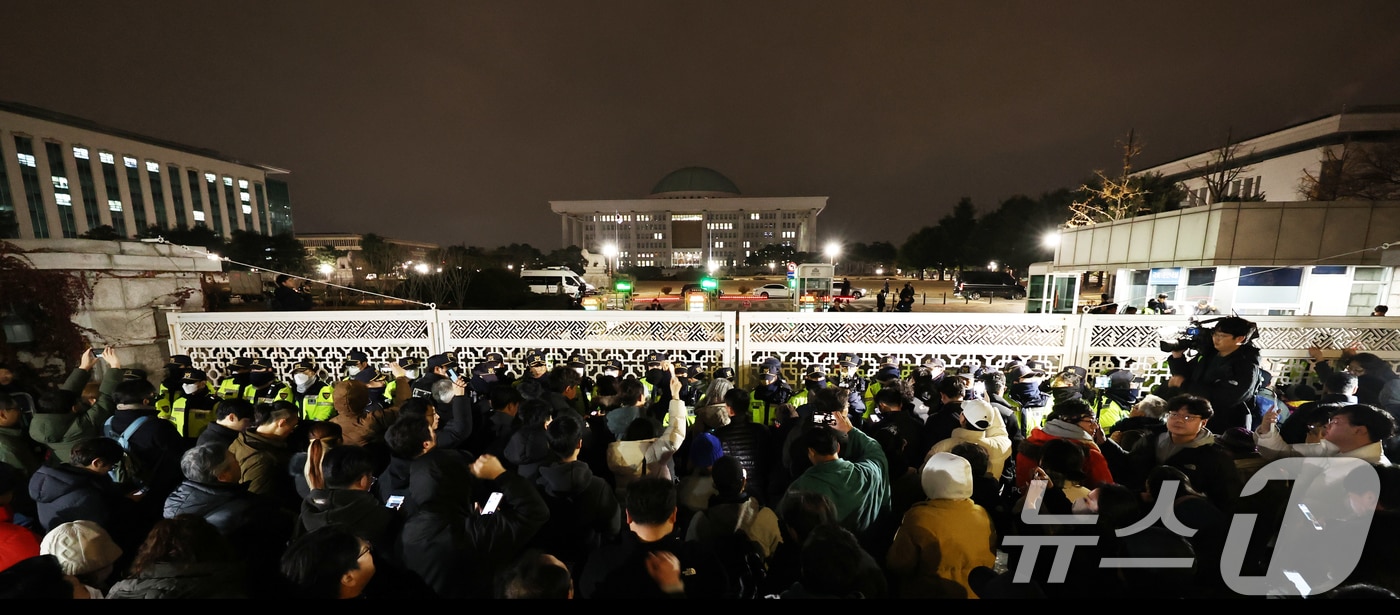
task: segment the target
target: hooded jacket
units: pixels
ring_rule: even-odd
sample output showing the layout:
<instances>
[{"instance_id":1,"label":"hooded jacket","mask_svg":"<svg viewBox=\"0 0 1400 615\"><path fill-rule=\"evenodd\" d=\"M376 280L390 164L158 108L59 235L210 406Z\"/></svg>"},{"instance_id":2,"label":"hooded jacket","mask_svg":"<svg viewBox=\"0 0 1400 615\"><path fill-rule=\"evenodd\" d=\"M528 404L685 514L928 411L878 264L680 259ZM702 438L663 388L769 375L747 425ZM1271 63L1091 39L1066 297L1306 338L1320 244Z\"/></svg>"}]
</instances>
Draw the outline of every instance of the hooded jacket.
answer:
<instances>
[{"instance_id":1,"label":"hooded jacket","mask_svg":"<svg viewBox=\"0 0 1400 615\"><path fill-rule=\"evenodd\" d=\"M397 511L384 506L372 492L352 489L313 489L308 497L303 500L300 517L294 537L299 537L322 527L334 524L346 527L369 542L382 554L390 555L396 552L396 541L401 521Z\"/></svg>"},{"instance_id":2,"label":"hooded jacket","mask_svg":"<svg viewBox=\"0 0 1400 615\"><path fill-rule=\"evenodd\" d=\"M1027 439L1020 446L1016 456L1016 486L1024 492L1034 472L1039 465L1040 454L1045 443L1053 439L1068 439L1086 448L1086 454L1084 466L1085 485L1094 486L1115 482L1105 457L1090 435L1076 425L1055 419L1046 422L1043 428L1035 428Z\"/></svg>"},{"instance_id":3,"label":"hooded jacket","mask_svg":"<svg viewBox=\"0 0 1400 615\"><path fill-rule=\"evenodd\" d=\"M904 598L967 598L976 596L968 584L969 573L978 566L994 567L996 557L993 548L996 538L990 518L985 509L972 502L973 480L970 466L966 460L950 453L935 453L921 469L921 480L928 500L916 504L906 513L886 556L886 567L897 581L897 594Z\"/></svg>"},{"instance_id":4,"label":"hooded jacket","mask_svg":"<svg viewBox=\"0 0 1400 615\"><path fill-rule=\"evenodd\" d=\"M611 542L622 530L622 508L607 481L594 475L586 463L579 461L557 462L540 467L535 483L549 509L549 518L532 541L533 545L548 550L570 566L571 570L580 570L588 554L605 542Z\"/></svg>"},{"instance_id":5,"label":"hooded jacket","mask_svg":"<svg viewBox=\"0 0 1400 615\"><path fill-rule=\"evenodd\" d=\"M38 506L38 520L47 531L63 523L79 520L90 520L107 529L112 533L114 520L118 519L117 508L125 510L123 490L112 481L109 476L66 464L40 467L30 478L28 487L30 495Z\"/></svg>"},{"instance_id":6,"label":"hooded jacket","mask_svg":"<svg viewBox=\"0 0 1400 615\"><path fill-rule=\"evenodd\" d=\"M97 402L85 410L77 413L69 412L54 414L36 412L30 419L29 434L32 439L50 449L58 462L67 463L71 460L71 449L79 442L89 438L101 436L103 423L114 413L114 406L110 396L123 377L124 369L107 369L100 386ZM91 376L91 370L74 369L61 389L79 395Z\"/></svg>"},{"instance_id":7,"label":"hooded jacket","mask_svg":"<svg viewBox=\"0 0 1400 615\"><path fill-rule=\"evenodd\" d=\"M222 562L200 562L188 563L156 562L137 576L119 581L108 591L106 598L111 599L220 599L248 597L238 563L234 561Z\"/></svg>"},{"instance_id":8,"label":"hooded jacket","mask_svg":"<svg viewBox=\"0 0 1400 615\"><path fill-rule=\"evenodd\" d=\"M464 457L437 449L414 460L411 468L410 495L418 508L404 522L401 538L405 566L423 579L441 598L490 598L494 573L509 565L549 518L549 509L534 486L514 472L508 470L491 483L480 486L482 492L499 491L504 495L496 513L479 515L474 508L473 486L477 484Z\"/></svg>"},{"instance_id":9,"label":"hooded jacket","mask_svg":"<svg viewBox=\"0 0 1400 615\"><path fill-rule=\"evenodd\" d=\"M333 387L332 401L337 414L329 420L341 427L343 444L361 446L383 443L383 435L398 416L398 409L409 397L411 389L406 377L401 377L397 381L390 407L382 409L370 409L368 389L356 381L339 381Z\"/></svg>"},{"instance_id":10,"label":"hooded jacket","mask_svg":"<svg viewBox=\"0 0 1400 615\"><path fill-rule=\"evenodd\" d=\"M249 491L255 494L276 498L280 501L295 501L295 488L288 471L291 455L286 440L273 438L260 434L253 428L238 435L229 448L239 463L242 475L241 482L248 485Z\"/></svg>"},{"instance_id":11,"label":"hooded jacket","mask_svg":"<svg viewBox=\"0 0 1400 615\"><path fill-rule=\"evenodd\" d=\"M776 514L772 509L764 506L754 497L743 493L729 496L718 494L711 497L707 508L696 513L686 531L686 541L716 542L737 531L741 531L757 546L764 559L771 557L782 542L782 534Z\"/></svg>"},{"instance_id":12,"label":"hooded jacket","mask_svg":"<svg viewBox=\"0 0 1400 615\"><path fill-rule=\"evenodd\" d=\"M1203 397L1210 401L1214 414L1206 426L1214 433L1221 433L1232 427L1244 427L1250 414L1247 402L1252 400L1255 391L1261 381L1260 349L1250 343L1239 347L1228 355L1222 356L1212 348L1191 359L1172 357L1168 359L1171 375L1185 377L1181 388L1184 392Z\"/></svg>"}]
</instances>

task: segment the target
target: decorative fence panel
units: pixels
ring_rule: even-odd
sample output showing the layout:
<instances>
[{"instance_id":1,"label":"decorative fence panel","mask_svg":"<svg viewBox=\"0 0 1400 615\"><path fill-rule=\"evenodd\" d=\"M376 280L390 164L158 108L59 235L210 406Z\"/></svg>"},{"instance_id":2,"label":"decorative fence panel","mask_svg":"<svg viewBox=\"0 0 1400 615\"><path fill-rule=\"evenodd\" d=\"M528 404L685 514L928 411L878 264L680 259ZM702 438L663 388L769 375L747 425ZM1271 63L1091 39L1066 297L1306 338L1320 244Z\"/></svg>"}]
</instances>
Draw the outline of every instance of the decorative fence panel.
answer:
<instances>
[{"instance_id":1,"label":"decorative fence panel","mask_svg":"<svg viewBox=\"0 0 1400 615\"><path fill-rule=\"evenodd\" d=\"M340 379L342 364L350 351L365 351L371 364L387 363L405 355L424 357L439 351L437 313L431 310L375 311L171 313L168 317L172 354L189 354L195 366L208 372L211 378L222 377L233 358L244 354L260 356L271 359L279 375L285 377L294 362L309 358L319 365L326 376Z\"/></svg>"},{"instance_id":2,"label":"decorative fence panel","mask_svg":"<svg viewBox=\"0 0 1400 615\"><path fill-rule=\"evenodd\" d=\"M857 353L868 371L885 355L895 355L907 367L936 356L953 369L961 365L1001 367L1014 360L1039 360L1052 370L1069 365L1083 366L1095 375L1126 367L1147 378L1147 387L1166 381L1165 354L1157 346L1163 340L1177 340L1190 320L1188 316L929 313L821 313L622 311L413 311L170 313L171 354L189 354L197 366L218 377L234 357L249 353L271 358L282 375L297 361L309 357L334 376L350 350L364 350L375 363L391 361L406 354L424 357L454 349L467 367L483 360L487 352L501 352L516 372L525 351L540 350L551 364L562 363L574 352L585 354L592 372L606 359L620 359L628 372L639 373L645 353L661 351L707 372L722 366L736 367L741 386L752 383L754 363L768 356L779 358L787 381L797 383L810 365L832 367L839 352ZM1330 349L1330 357L1352 343L1393 363L1400 361L1400 334L1389 317L1257 317L1265 366L1278 384L1317 380L1308 373L1308 347L1314 344Z\"/></svg>"},{"instance_id":3,"label":"decorative fence panel","mask_svg":"<svg viewBox=\"0 0 1400 615\"><path fill-rule=\"evenodd\" d=\"M613 311L440 311L439 317L443 350L455 350L463 363L469 366L482 361L488 352L500 352L517 372L524 353L531 350L542 351L550 365L561 364L574 352L585 355L591 374L607 359L620 359L625 371L640 374L646 353L661 351L688 365L699 365L707 374L718 367L734 367L735 321L733 312Z\"/></svg>"}]
</instances>

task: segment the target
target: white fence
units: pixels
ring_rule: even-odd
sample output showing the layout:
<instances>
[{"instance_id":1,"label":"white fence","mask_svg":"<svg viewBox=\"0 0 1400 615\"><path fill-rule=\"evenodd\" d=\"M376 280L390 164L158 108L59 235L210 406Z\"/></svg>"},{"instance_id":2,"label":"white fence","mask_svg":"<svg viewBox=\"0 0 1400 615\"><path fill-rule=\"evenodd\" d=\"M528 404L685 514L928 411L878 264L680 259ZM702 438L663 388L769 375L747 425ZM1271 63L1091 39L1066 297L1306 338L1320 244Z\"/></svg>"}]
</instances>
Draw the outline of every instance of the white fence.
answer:
<instances>
[{"instance_id":1,"label":"white fence","mask_svg":"<svg viewBox=\"0 0 1400 615\"><path fill-rule=\"evenodd\" d=\"M457 351L464 365L475 365L489 352L501 352L519 373L518 361L526 351L541 350L551 363L561 363L574 351L586 355L592 372L607 358L620 359L629 371L639 372L643 355L661 350L708 371L721 366L735 367L744 386L749 382L755 362L770 355L781 359L787 380L795 383L810 365L831 366L838 352L854 352L870 367L876 358L893 353L910 365L933 355L952 365L1002 366L1010 361L1036 359L1054 368L1077 364L1096 374L1129 366L1153 384L1166 380L1165 354L1158 349L1159 341L1175 338L1189 321L1186 316L929 313L828 313L605 311L382 311L170 313L171 354L189 354L196 365L218 376L232 359L245 353L270 358L282 374L296 361L310 358L333 374L351 350L366 351L372 363L388 362L410 353L421 358L444 351ZM1334 351L1354 342L1394 364L1400 360L1400 334L1389 317L1256 317L1266 369L1282 384L1307 379L1307 348L1315 343Z\"/></svg>"}]
</instances>

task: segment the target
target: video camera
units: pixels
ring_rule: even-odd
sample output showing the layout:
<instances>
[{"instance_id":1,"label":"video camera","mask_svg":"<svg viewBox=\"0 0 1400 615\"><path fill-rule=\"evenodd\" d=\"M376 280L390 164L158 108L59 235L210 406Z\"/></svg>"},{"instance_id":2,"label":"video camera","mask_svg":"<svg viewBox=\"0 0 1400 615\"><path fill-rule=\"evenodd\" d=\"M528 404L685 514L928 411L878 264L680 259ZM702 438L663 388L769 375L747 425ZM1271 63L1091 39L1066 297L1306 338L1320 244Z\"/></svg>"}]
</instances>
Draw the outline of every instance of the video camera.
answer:
<instances>
[{"instance_id":1,"label":"video camera","mask_svg":"<svg viewBox=\"0 0 1400 615\"><path fill-rule=\"evenodd\" d=\"M1187 326L1180 332L1175 340L1170 341L1164 340L1158 344L1162 352L1169 352L1207 349L1212 347L1212 338L1214 331L1214 327L1207 326L1224 318L1223 316L1204 320L1199 320L1193 317L1189 321Z\"/></svg>"}]
</instances>

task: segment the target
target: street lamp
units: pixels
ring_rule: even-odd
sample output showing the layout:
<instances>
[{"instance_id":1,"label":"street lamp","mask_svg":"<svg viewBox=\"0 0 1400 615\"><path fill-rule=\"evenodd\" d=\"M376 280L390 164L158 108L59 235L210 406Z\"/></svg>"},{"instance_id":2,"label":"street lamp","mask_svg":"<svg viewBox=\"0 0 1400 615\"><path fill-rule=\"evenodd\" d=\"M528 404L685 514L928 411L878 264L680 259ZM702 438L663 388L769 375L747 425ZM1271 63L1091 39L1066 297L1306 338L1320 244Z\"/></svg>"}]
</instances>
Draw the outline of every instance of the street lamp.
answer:
<instances>
[{"instance_id":1,"label":"street lamp","mask_svg":"<svg viewBox=\"0 0 1400 615\"><path fill-rule=\"evenodd\" d=\"M333 265L327 263L323 263L319 265L318 270L321 274L328 276L332 274L335 269Z\"/></svg>"},{"instance_id":2,"label":"street lamp","mask_svg":"<svg viewBox=\"0 0 1400 615\"><path fill-rule=\"evenodd\" d=\"M1050 231L1043 236L1042 241L1043 246L1049 248L1055 248L1060 242L1060 234L1056 231Z\"/></svg>"},{"instance_id":3,"label":"street lamp","mask_svg":"<svg viewBox=\"0 0 1400 615\"><path fill-rule=\"evenodd\" d=\"M834 265L834 261L840 252L840 246L835 242L829 242L825 248L825 254L830 258L830 264Z\"/></svg>"},{"instance_id":4,"label":"street lamp","mask_svg":"<svg viewBox=\"0 0 1400 615\"><path fill-rule=\"evenodd\" d=\"M987 267L989 271L996 271L997 269L997 262L995 261L990 261Z\"/></svg>"},{"instance_id":5,"label":"street lamp","mask_svg":"<svg viewBox=\"0 0 1400 615\"><path fill-rule=\"evenodd\" d=\"M427 274L429 271L429 266L425 263L418 263L414 268L417 273L422 274Z\"/></svg>"},{"instance_id":6,"label":"street lamp","mask_svg":"<svg viewBox=\"0 0 1400 615\"><path fill-rule=\"evenodd\" d=\"M613 262L618 253L618 249L615 243L607 243L602 246L602 251L605 258L605 269L607 274L611 277L613 266Z\"/></svg>"}]
</instances>

